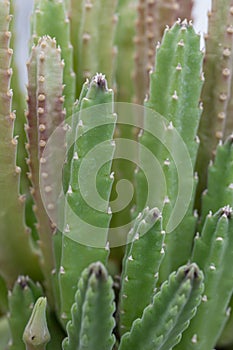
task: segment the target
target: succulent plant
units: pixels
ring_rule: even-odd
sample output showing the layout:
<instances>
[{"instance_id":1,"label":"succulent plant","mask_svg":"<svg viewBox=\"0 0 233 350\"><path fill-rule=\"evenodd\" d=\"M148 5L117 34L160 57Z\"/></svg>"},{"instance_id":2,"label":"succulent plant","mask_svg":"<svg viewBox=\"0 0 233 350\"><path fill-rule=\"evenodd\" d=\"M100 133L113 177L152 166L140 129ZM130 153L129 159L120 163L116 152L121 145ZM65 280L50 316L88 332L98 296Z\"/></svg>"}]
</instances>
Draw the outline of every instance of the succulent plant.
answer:
<instances>
[{"instance_id":1,"label":"succulent plant","mask_svg":"<svg viewBox=\"0 0 233 350\"><path fill-rule=\"evenodd\" d=\"M229 0L212 0L205 50L200 50L200 36L191 25L193 0L34 0L34 9L31 18L31 34L27 66L27 92L23 91L19 83L21 75L16 65L13 52L19 35L14 26L15 0L0 0L0 241L0 349L25 350L113 350L192 350L233 349L233 317L231 312L233 288L233 158L232 88L233 2Z\"/></svg>"}]
</instances>

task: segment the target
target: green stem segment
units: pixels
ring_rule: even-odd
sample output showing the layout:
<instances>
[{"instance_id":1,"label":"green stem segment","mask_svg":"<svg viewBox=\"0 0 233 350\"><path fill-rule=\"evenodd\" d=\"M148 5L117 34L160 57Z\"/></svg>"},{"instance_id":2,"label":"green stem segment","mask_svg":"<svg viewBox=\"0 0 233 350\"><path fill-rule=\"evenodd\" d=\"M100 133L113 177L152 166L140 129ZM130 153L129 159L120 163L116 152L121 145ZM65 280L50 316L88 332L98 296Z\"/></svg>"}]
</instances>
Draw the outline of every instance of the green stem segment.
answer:
<instances>
[{"instance_id":1,"label":"green stem segment","mask_svg":"<svg viewBox=\"0 0 233 350\"><path fill-rule=\"evenodd\" d=\"M229 268L233 258L233 230L232 209L228 206L223 208L213 215L210 213L207 217L201 235L196 236L192 260L199 265L203 272L205 277L205 285L202 302L188 329L183 335L181 342L176 349L179 350L187 349L193 350L197 348L201 350L209 350L213 349L229 316L228 306L233 290L233 270ZM212 336L205 336L210 333Z\"/></svg>"},{"instance_id":2,"label":"green stem segment","mask_svg":"<svg viewBox=\"0 0 233 350\"><path fill-rule=\"evenodd\" d=\"M52 38L56 38L57 43L61 49L61 54L65 64L64 69L64 78L63 80L65 85L64 90L65 100L64 105L66 109L66 117L69 118L72 116L73 108L73 104L75 100L75 75L73 71L73 49L70 43L70 25L69 20L67 16L66 8L64 2L59 0L37 0L35 3L34 14L32 26L32 31L34 43L37 44L40 37L47 35ZM51 20L52 18L57 20Z\"/></svg>"},{"instance_id":3,"label":"green stem segment","mask_svg":"<svg viewBox=\"0 0 233 350\"><path fill-rule=\"evenodd\" d=\"M233 137L230 135L223 145L221 142L217 147L215 159L213 163L209 166L208 173L208 186L206 191L204 191L202 198L202 212L200 224L198 228L201 230L205 224L205 219L209 212L216 212L221 207L229 205L232 207L233 205L233 143ZM233 318L231 313L230 317L226 326L220 339L220 344L226 345L232 342L232 330ZM233 299L231 299L230 306L232 305Z\"/></svg>"},{"instance_id":4,"label":"green stem segment","mask_svg":"<svg viewBox=\"0 0 233 350\"><path fill-rule=\"evenodd\" d=\"M119 350L123 350L134 349L141 350L145 349L150 350L164 350L171 349L180 341L182 333L188 326L190 320L194 315L201 300L201 296L203 289L203 275L195 264L180 267L177 273L172 273L169 278L169 281L163 284L160 291L155 296L152 303L146 307L141 318L134 321L130 332L124 334L120 343Z\"/></svg>"},{"instance_id":5,"label":"green stem segment","mask_svg":"<svg viewBox=\"0 0 233 350\"><path fill-rule=\"evenodd\" d=\"M223 140L227 109L230 100L232 75L233 49L233 13L231 0L212 0L212 9L209 15L209 26L208 33L206 37L206 51L204 65L204 70L205 82L203 87L201 99L203 103L203 112L200 124L199 130L200 146L198 155L196 168L199 176L199 183L196 196L197 200L196 206L200 209L200 202L201 194L206 187L207 174L209 162L213 159L219 140ZM231 113L228 118L232 119Z\"/></svg>"},{"instance_id":6,"label":"green stem segment","mask_svg":"<svg viewBox=\"0 0 233 350\"><path fill-rule=\"evenodd\" d=\"M113 174L111 174L111 166L115 145L112 140L116 122L116 118L113 112L113 91L108 89L105 77L101 74L97 74L90 83L88 89L85 93L85 97L80 101L80 110L77 117L79 121L77 127L75 138L68 142L72 148L71 174L69 183L64 186L68 189L66 195L64 232L62 246L61 266L59 276L61 296L61 318L66 323L71 317L70 311L74 298L77 283L82 271L91 263L96 261L100 261L105 265L109 254L108 241L108 237L109 225L111 217L111 209L109 206L109 201L113 178ZM85 170L85 166L88 166L88 170Z\"/></svg>"},{"instance_id":7,"label":"green stem segment","mask_svg":"<svg viewBox=\"0 0 233 350\"><path fill-rule=\"evenodd\" d=\"M28 74L29 78L28 89L28 109L27 116L28 122L27 131L29 144L28 145L29 160L28 161L30 172L29 177L32 183L33 188L31 190L35 203L34 209L37 220L37 228L40 240L39 242L42 253L41 263L45 279L49 298L51 303L53 302L52 291L51 272L55 266L52 239L52 233L56 227L51 219L51 214L54 212L56 204L56 170L53 152L49 138L57 127L61 128L59 145L61 150L65 148L65 137L62 122L64 121L63 100L62 94L63 92L63 63L61 59L60 50L57 48L55 39L48 37L43 37L39 42L37 46L32 48L30 59L28 63ZM46 197L46 203L44 203L41 194L41 189ZM46 148L46 154L43 152Z\"/></svg>"},{"instance_id":8,"label":"green stem segment","mask_svg":"<svg viewBox=\"0 0 233 350\"><path fill-rule=\"evenodd\" d=\"M9 349L13 350L25 350L25 346L22 339L23 337L23 333L31 314L32 308L37 298L41 296L43 292L39 284L35 284L27 277L20 276L15 283L12 291L9 295L9 312L8 319L11 336L11 341Z\"/></svg>"},{"instance_id":9,"label":"green stem segment","mask_svg":"<svg viewBox=\"0 0 233 350\"><path fill-rule=\"evenodd\" d=\"M150 94L145 106L162 115L156 121L149 117L150 113L146 110L144 124L144 132L139 134L139 142L152 152L154 156L159 162L165 178L167 191L162 199L162 193L155 194L154 202L149 204L151 207L156 206L163 211L163 225L166 230L175 206L180 194L178 177L185 181L182 174L178 172L177 167L185 161L182 155L184 149L187 153L185 157L190 167L190 180L193 186L193 191L189 199L187 210L178 226L166 235L165 239L166 249L166 255L161 265L160 276L161 281L166 280L171 272L187 262L191 254L192 244L196 223L196 219L193 214L193 208L196 178L193 179L193 168L195 163L198 146L196 135L200 117L199 99L203 80L201 72L203 54L200 51L200 38L195 32L191 23L178 21L171 29L166 29L161 45L158 46L154 71L151 73ZM137 197L138 213L145 207L145 191L140 177L143 172L139 171L136 176L139 182L136 186L141 190ZM157 132L157 137L151 136L151 130L160 129L158 124L167 123L161 132ZM175 140L176 135L181 137L180 148ZM148 162L141 153L139 162ZM170 143L170 152L167 148ZM163 123L161 118L165 117Z\"/></svg>"},{"instance_id":10,"label":"green stem segment","mask_svg":"<svg viewBox=\"0 0 233 350\"><path fill-rule=\"evenodd\" d=\"M46 350L46 345L50 340L50 336L46 320L46 307L47 303L46 298L42 297L40 297L37 301L34 307L30 318L24 332L23 337L23 342L24 340L26 346L26 350Z\"/></svg>"},{"instance_id":11,"label":"green stem segment","mask_svg":"<svg viewBox=\"0 0 233 350\"><path fill-rule=\"evenodd\" d=\"M21 167L20 186L20 192L29 195L29 181L27 177L28 167L26 163L27 153L25 148L26 138L26 133L24 127L26 122L25 113L26 103L25 98L25 94L24 89L20 80L20 68L17 61L17 55L12 55L11 66L13 70L13 74L11 78L11 82L10 86L13 91L12 104L12 110L16 111L16 117L14 125L14 135L19 136L17 148L17 164ZM13 16L13 21L10 22L11 40L11 48L13 48L13 51L17 50L16 45L21 33L16 31L16 23L15 16L17 16L16 7L15 1L10 1L10 11Z\"/></svg>"},{"instance_id":12,"label":"green stem segment","mask_svg":"<svg viewBox=\"0 0 233 350\"><path fill-rule=\"evenodd\" d=\"M41 276L39 265L39 252L32 247L30 232L24 225L24 207L25 197L19 195L19 184L20 168L16 166L16 160L17 138L13 138L13 132L15 116L11 109L12 97L12 92L10 89L10 80L12 72L10 66L12 51L9 46L10 39L9 24L11 18L9 14L10 5L8 1L2 0L0 2L1 11L0 16L0 79L1 83L0 92L0 145L0 161L1 165L0 178L0 190L1 194L0 209L0 270L2 275L7 282L9 288L12 286L18 275L23 273L34 277L35 279L40 280Z\"/></svg>"},{"instance_id":13,"label":"green stem segment","mask_svg":"<svg viewBox=\"0 0 233 350\"><path fill-rule=\"evenodd\" d=\"M133 229L130 232L128 236L128 243L125 254L121 279L122 281L120 294L119 307L120 333L123 334L129 331L134 320L141 317L144 309L150 303L155 292L156 284L158 277L158 272L160 264L164 255L163 243L164 241L164 233L161 229L161 217L159 211L156 209L149 210L147 207L136 219ZM134 293L137 289L138 293Z\"/></svg>"},{"instance_id":14,"label":"green stem segment","mask_svg":"<svg viewBox=\"0 0 233 350\"><path fill-rule=\"evenodd\" d=\"M216 156L214 162L209 166L208 173L208 185L207 190L203 193L202 200L202 216L201 225L203 226L205 219L209 212L209 211L216 212L218 211L220 207L223 207L228 205L233 206L233 136L229 136L223 145L221 142L216 149Z\"/></svg>"},{"instance_id":15,"label":"green stem segment","mask_svg":"<svg viewBox=\"0 0 233 350\"><path fill-rule=\"evenodd\" d=\"M86 349L91 350L112 350L115 340L114 334L112 334L115 323L113 315L115 309L114 300L114 295L112 287L112 279L109 277L105 268L100 262L98 262L91 265L83 271L78 284L78 289L75 296L75 302L72 307L71 311L72 315L72 319L67 325L68 338L65 339L63 343L63 350L82 350Z\"/></svg>"}]
</instances>

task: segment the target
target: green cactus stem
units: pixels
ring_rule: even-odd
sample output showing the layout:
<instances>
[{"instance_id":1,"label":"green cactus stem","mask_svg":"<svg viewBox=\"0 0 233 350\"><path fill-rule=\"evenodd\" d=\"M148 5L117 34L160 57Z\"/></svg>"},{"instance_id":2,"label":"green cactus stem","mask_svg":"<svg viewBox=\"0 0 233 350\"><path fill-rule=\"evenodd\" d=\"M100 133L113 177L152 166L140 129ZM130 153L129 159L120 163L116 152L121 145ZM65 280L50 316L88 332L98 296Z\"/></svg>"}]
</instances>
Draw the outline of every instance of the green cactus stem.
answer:
<instances>
[{"instance_id":1,"label":"green cactus stem","mask_svg":"<svg viewBox=\"0 0 233 350\"><path fill-rule=\"evenodd\" d=\"M233 206L233 141L233 135L228 137L228 138L223 145L222 142L217 146L215 159L213 163L209 166L208 173L208 185L207 190L203 193L202 200L202 226L204 225L205 218L209 211L216 212L219 210L219 207L223 207L228 205Z\"/></svg>"},{"instance_id":2,"label":"green cactus stem","mask_svg":"<svg viewBox=\"0 0 233 350\"><path fill-rule=\"evenodd\" d=\"M228 319L224 328L217 342L217 346L222 347L228 349L226 348L230 347L233 341L232 329L233 321L232 306L233 308L233 298L231 298L231 300L229 304L228 305L228 310L229 316L228 314Z\"/></svg>"},{"instance_id":3,"label":"green cactus stem","mask_svg":"<svg viewBox=\"0 0 233 350\"><path fill-rule=\"evenodd\" d=\"M199 177L199 182L196 197L197 198L196 207L200 210L200 203L198 199L203 191L206 187L207 171L210 160L213 159L218 142L223 139L226 116L228 105L230 99L233 55L232 56L233 44L233 19L232 0L226 0L218 1L213 0L212 5L212 9L209 15L209 26L208 33L206 37L206 51L204 65L205 82L203 87L201 99L203 103L203 112L200 124L199 131L200 145L196 167Z\"/></svg>"},{"instance_id":4,"label":"green cactus stem","mask_svg":"<svg viewBox=\"0 0 233 350\"><path fill-rule=\"evenodd\" d=\"M32 242L29 230L25 227L23 219L24 215L24 204L25 200L24 196L19 195L19 184L20 168L15 164L16 160L17 138L13 138L13 132L15 115L12 111L11 107L12 99L12 92L10 89L10 80L12 72L10 65L12 52L9 46L10 39L9 24L11 18L9 14L10 2L1 0L0 5L1 9L0 20L0 79L1 83L0 92L0 121L1 125L0 132L0 161L1 165L0 178L1 203L0 206L0 245L1 249L0 256L0 271L10 288L19 274L25 273L39 280L41 279L39 264L39 252L32 247Z\"/></svg>"},{"instance_id":5,"label":"green cactus stem","mask_svg":"<svg viewBox=\"0 0 233 350\"><path fill-rule=\"evenodd\" d=\"M154 72L151 73L151 79L149 99L146 101L145 106L151 108L159 113L172 123L183 139L189 151L192 162L195 165L196 156L198 145L195 139L201 112L199 105L200 92L203 83L202 70L202 61L203 55L200 50L200 36L196 34L191 23L184 22L178 22L170 29L166 28L162 43L157 48L156 60ZM188 99L189 104L185 103ZM189 117L191 114L193 117Z\"/></svg>"},{"instance_id":6,"label":"green cactus stem","mask_svg":"<svg viewBox=\"0 0 233 350\"><path fill-rule=\"evenodd\" d=\"M25 113L26 103L23 90L22 85L20 81L19 68L17 64L15 55L12 55L11 65L13 72L10 85L12 90L14 93L12 99L12 110L16 111L17 117L15 120L14 129L14 133L18 138L17 155L17 159L16 163L20 166L21 170L20 183L20 192L29 195L29 181L27 177L28 167L25 160L27 156L27 153L25 149L26 138L26 134L24 128L26 122ZM10 42L14 52L16 48L15 46L19 35L17 32L15 23L16 23L17 12L15 10L15 1L10 1L10 12L14 19L10 22L11 42Z\"/></svg>"},{"instance_id":7,"label":"green cactus stem","mask_svg":"<svg viewBox=\"0 0 233 350\"><path fill-rule=\"evenodd\" d=\"M74 134L74 138L76 136L77 124L78 126L79 118L79 114L81 107L81 102L86 96L88 92L90 85L90 80L89 82L88 78L82 86L81 92L79 98L74 105L74 112L72 118L72 130ZM73 149L72 150L73 152Z\"/></svg>"},{"instance_id":8,"label":"green cactus stem","mask_svg":"<svg viewBox=\"0 0 233 350\"><path fill-rule=\"evenodd\" d=\"M24 330L29 318L31 314L32 308L37 298L42 295L42 289L39 284L34 284L30 279L26 277L20 276L15 283L12 292L9 292L9 312L8 319L11 336L11 341L8 349L15 350L25 350L25 346L22 339Z\"/></svg>"},{"instance_id":9,"label":"green cactus stem","mask_svg":"<svg viewBox=\"0 0 233 350\"><path fill-rule=\"evenodd\" d=\"M70 43L70 25L69 20L67 16L66 8L64 2L59 0L40 0L35 2L34 13L34 17L32 27L32 32L34 43L37 44L40 37L47 35L51 37L56 39L57 43L61 48L61 54L65 64L64 69L64 81L63 79L65 85L64 90L65 100L64 105L66 109L66 114L67 118L72 117L73 108L73 104L75 100L75 75L73 71L73 49ZM56 21L51 21L51 18L56 18Z\"/></svg>"},{"instance_id":10,"label":"green cactus stem","mask_svg":"<svg viewBox=\"0 0 233 350\"><path fill-rule=\"evenodd\" d=\"M200 37L195 32L191 23L183 22L178 21L171 29L166 28L162 43L157 48L155 68L151 74L150 93L148 99L144 105L161 114L168 122L167 126L162 132L160 141L147 132L139 133L139 142L151 151L159 162L166 180L167 192L165 198L160 198L159 193L156 199L157 203L150 203L150 206L158 206L161 210L164 204L163 215L163 224L165 229L174 207L178 194L178 177L176 165L172 155L167 151L166 146L169 139L173 139L172 134L175 129L180 135L189 154L191 163L190 167L194 167L198 146L198 142L195 136L197 131L201 111L199 105L199 101L203 78L201 73L202 59L202 54L200 51ZM193 237L195 232L196 218L193 214L193 208L195 188L197 180L195 175L193 182L193 193L186 213L179 225L165 237L166 251L166 255L161 265L160 276L161 281L167 280L169 274L183 264L187 263L191 253ZM139 180L137 186L140 190L137 196L137 210L141 211L145 204L145 194L142 193L144 188L141 179L141 171L138 171L135 178ZM145 130L154 130L152 118L145 118L144 127ZM140 154L141 162L145 161Z\"/></svg>"},{"instance_id":11,"label":"green cactus stem","mask_svg":"<svg viewBox=\"0 0 233 350\"><path fill-rule=\"evenodd\" d=\"M9 347L10 337L11 337L10 334L8 321L6 316L0 318L0 345L2 349L7 349Z\"/></svg>"},{"instance_id":12,"label":"green cactus stem","mask_svg":"<svg viewBox=\"0 0 233 350\"><path fill-rule=\"evenodd\" d=\"M46 307L47 303L46 298L42 297L40 297L35 304L30 318L24 332L23 336L23 340L26 345L26 350L44 350L46 349L46 345L50 340L50 334L47 326L46 317Z\"/></svg>"},{"instance_id":13,"label":"green cactus stem","mask_svg":"<svg viewBox=\"0 0 233 350\"><path fill-rule=\"evenodd\" d=\"M233 206L233 190L232 186L233 180L233 144L232 146L233 137L229 136L225 143L220 142L216 150L216 155L213 163L209 166L208 173L207 189L204 192L202 198L202 209L201 218L198 229L201 230L205 222L205 219L209 212L209 211L216 212L221 207L228 205ZM228 344L232 339L232 323L233 325L232 312L220 340L220 344ZM231 305L233 301L231 298Z\"/></svg>"},{"instance_id":14,"label":"green cactus stem","mask_svg":"<svg viewBox=\"0 0 233 350\"><path fill-rule=\"evenodd\" d=\"M76 132L79 120L79 115L81 104L79 101L81 102L83 98L85 98L89 88L89 81L88 78L84 84L83 84L79 98L74 104L73 108L73 112L70 124L71 124L71 129L70 131L71 135L69 139L74 140L76 136ZM67 192L70 178L71 169L71 165L74 152L74 144L72 144L69 149L68 151L67 158L66 158L63 170L63 183L64 193L66 193Z\"/></svg>"},{"instance_id":15,"label":"green cactus stem","mask_svg":"<svg viewBox=\"0 0 233 350\"><path fill-rule=\"evenodd\" d=\"M138 350L164 350L171 349L180 341L182 333L188 326L190 319L194 316L197 307L201 301L201 296L203 289L203 275L195 264L180 267L177 273L172 273L169 278L169 281L163 284L160 291L154 296L152 304L148 305L145 309L141 318L134 321L130 332L124 334L120 343L119 350L137 349Z\"/></svg>"},{"instance_id":16,"label":"green cactus stem","mask_svg":"<svg viewBox=\"0 0 233 350\"><path fill-rule=\"evenodd\" d=\"M118 101L132 101L138 104L142 104L149 89L149 72L152 68L154 64L155 48L155 42L161 39L162 34L161 27L166 25L157 21L158 4L156 0L148 1L141 0L138 4L132 2L128 8L124 9L125 13L132 11L135 6L134 15L137 8L138 17L136 23L136 28L132 34L134 38L135 51L134 58L133 71L132 72L131 53L131 43L127 42L127 46L122 54L124 41L130 39L130 35L121 37L121 18L124 19L124 14L121 14L121 5L123 10L125 3L119 3L119 26L116 38L119 42L117 40L119 63L119 67L117 66L117 86L120 85L120 91L117 90L117 97ZM135 165L131 163L120 160L115 160L113 164L113 169L115 173L115 179L112 198L114 196L116 183L123 178L135 185L135 179L133 174L135 170ZM135 195L130 204L124 210L120 210L114 214L111 224L113 228L129 222L131 217L131 210L135 205ZM115 137L137 140L138 128L127 125L122 126L118 124ZM133 77L135 84L133 85L130 77L126 79L129 74ZM126 22L128 27L131 24L129 15ZM142 205L139 210L140 211L145 207ZM129 34L129 28L125 29ZM135 149L136 157L137 159L137 150ZM119 232L119 235L123 235L123 232ZM123 89L127 89L126 94ZM132 97L128 94L132 92ZM129 85L132 84L132 90ZM152 207L157 205L153 203ZM140 116L136 117L140 120ZM122 82L124 78L124 85ZM119 76L118 73L118 67L119 69Z\"/></svg>"},{"instance_id":17,"label":"green cactus stem","mask_svg":"<svg viewBox=\"0 0 233 350\"><path fill-rule=\"evenodd\" d=\"M59 316L63 325L65 325L71 319L71 315L69 307L71 308L76 290L77 281L79 280L82 270L90 263L94 261L100 260L106 265L109 253L108 248L105 249L86 247L70 239L71 238L63 237L63 248L60 268L58 278L60 294L60 303Z\"/></svg>"},{"instance_id":18,"label":"green cactus stem","mask_svg":"<svg viewBox=\"0 0 233 350\"><path fill-rule=\"evenodd\" d=\"M115 340L114 334L112 334L115 323L113 316L115 310L114 299L114 295L112 287L113 282L106 269L100 262L96 262L84 270L78 284L78 289L75 296L75 302L72 307L71 311L72 315L72 319L67 325L67 330L68 336L63 343L63 350L79 350L83 349L94 350L112 350Z\"/></svg>"},{"instance_id":19,"label":"green cactus stem","mask_svg":"<svg viewBox=\"0 0 233 350\"><path fill-rule=\"evenodd\" d=\"M78 126L73 148L73 155L71 165L71 174L69 184L65 186L68 190L66 194L65 218L64 231L62 246L61 265L59 274L59 278L61 294L61 317L65 323L71 318L70 313L71 306L73 301L77 283L83 269L91 263L95 261L100 261L105 264L109 253L108 243L108 230L111 217L111 209L109 206L109 200L113 179L111 172L111 166L115 145L112 140L116 121L116 117L113 113L113 94L112 90L108 89L105 77L101 74L97 74L91 81L87 92L85 98L81 101ZM83 195L81 186L85 186L85 193L88 199L93 195L92 187L94 183L105 201L98 203L93 202L91 207L86 201ZM92 174L97 174L96 178L91 176L82 176L82 181L79 180L81 165L88 159L89 165L92 169ZM93 149L99 149L96 155L89 157L89 152ZM98 171L98 164L105 158L106 162Z\"/></svg>"},{"instance_id":20,"label":"green cactus stem","mask_svg":"<svg viewBox=\"0 0 233 350\"><path fill-rule=\"evenodd\" d=\"M54 256L55 262L55 266L51 273L52 275L52 279L53 291L54 301L55 311L57 315L60 315L61 302L60 297L59 276L60 263L62 251L62 240L63 240L61 231L57 229L52 238L53 242Z\"/></svg>"},{"instance_id":21,"label":"green cactus stem","mask_svg":"<svg viewBox=\"0 0 233 350\"><path fill-rule=\"evenodd\" d=\"M228 306L233 290L233 286L232 282L233 276L233 271L229 267L233 258L233 229L232 210L229 206L219 210L216 214L208 213L201 235L196 235L192 260L198 264L204 273L205 279L205 286L201 305L199 307L195 316L189 325L188 330L184 332L181 342L175 349L187 349L212 350L216 343L229 316L229 311ZM210 333L212 336L205 336Z\"/></svg>"},{"instance_id":22,"label":"green cactus stem","mask_svg":"<svg viewBox=\"0 0 233 350\"><path fill-rule=\"evenodd\" d=\"M37 228L40 240L39 243L42 253L41 265L45 278L50 302L52 302L52 291L51 272L55 266L52 239L52 233L55 227L48 215L55 210L56 202L54 196L56 195L55 182L57 168L53 168L53 151L51 148L51 153L48 160L43 152L45 148L51 147L48 141L50 136L58 126L61 130L60 148L65 150L65 132L62 124L65 114L63 108L63 63L61 59L60 50L57 48L55 39L48 37L44 37L39 40L38 45L32 48L31 55L28 64L28 109L27 116L28 124L27 128L28 140L28 148L29 158L28 162L30 170L29 177L33 186L31 190L35 203L34 209L37 220ZM41 185L47 196L47 208L46 208L41 196ZM42 181L40 181L40 166L41 170ZM50 153L47 148L46 154Z\"/></svg>"},{"instance_id":23,"label":"green cactus stem","mask_svg":"<svg viewBox=\"0 0 233 350\"><path fill-rule=\"evenodd\" d=\"M135 45L136 37L135 22L137 18L137 13L138 1L136 0L120 0L117 7L118 21L116 31L115 43L117 47L116 70L116 102L133 102L135 95L134 77L135 73L134 64ZM118 197L117 188L117 182L123 179L134 185L134 177L135 163L122 159L114 159L112 168L114 173L114 182L111 197L111 201L114 201ZM129 223L131 219L131 215L130 211L135 202L135 198L133 197L130 203L123 209L116 206L114 212L111 222L111 227L115 229ZM116 128L114 138L136 140L137 136L137 128L133 127L130 125L122 125L119 123ZM119 260L123 253L121 248L114 248L111 252L111 256L112 260ZM115 236L121 237L127 237L127 230L119 229ZM138 73L141 79L142 70L139 67ZM135 154L137 154L137 150L135 147Z\"/></svg>"},{"instance_id":24,"label":"green cactus stem","mask_svg":"<svg viewBox=\"0 0 233 350\"><path fill-rule=\"evenodd\" d=\"M161 229L161 217L159 211L156 209L145 209L138 217L135 221L135 224L128 237L129 241L124 259L121 279L122 281L119 303L120 306L119 311L120 333L123 334L129 331L135 319L142 317L143 311L146 306L151 303L155 291L159 267L164 254L163 244L164 240L164 233ZM139 292L135 293L136 289Z\"/></svg>"}]
</instances>

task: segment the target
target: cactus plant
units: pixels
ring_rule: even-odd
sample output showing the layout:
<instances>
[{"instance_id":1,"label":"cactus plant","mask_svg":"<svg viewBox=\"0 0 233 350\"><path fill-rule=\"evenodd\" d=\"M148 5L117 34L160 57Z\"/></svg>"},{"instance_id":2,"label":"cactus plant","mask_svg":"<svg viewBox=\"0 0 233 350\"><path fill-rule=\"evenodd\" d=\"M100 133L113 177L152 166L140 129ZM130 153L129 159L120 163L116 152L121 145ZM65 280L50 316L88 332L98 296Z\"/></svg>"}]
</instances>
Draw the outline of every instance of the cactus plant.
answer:
<instances>
[{"instance_id":1,"label":"cactus plant","mask_svg":"<svg viewBox=\"0 0 233 350\"><path fill-rule=\"evenodd\" d=\"M196 33L191 22L194 0L81 0L35 0L30 22L31 31L27 67L27 92L22 91L19 83L21 76L12 58L17 39L14 23L16 14L14 0L0 0L0 197L0 349L18 350L95 350L167 350L176 349L221 350L233 348L233 318L231 313L233 286L231 263L233 258L233 183L232 62L232 28L233 0L212 1L205 52L200 49L200 35ZM21 113L25 105L25 119ZM131 187L134 193L128 198Z\"/></svg>"}]
</instances>

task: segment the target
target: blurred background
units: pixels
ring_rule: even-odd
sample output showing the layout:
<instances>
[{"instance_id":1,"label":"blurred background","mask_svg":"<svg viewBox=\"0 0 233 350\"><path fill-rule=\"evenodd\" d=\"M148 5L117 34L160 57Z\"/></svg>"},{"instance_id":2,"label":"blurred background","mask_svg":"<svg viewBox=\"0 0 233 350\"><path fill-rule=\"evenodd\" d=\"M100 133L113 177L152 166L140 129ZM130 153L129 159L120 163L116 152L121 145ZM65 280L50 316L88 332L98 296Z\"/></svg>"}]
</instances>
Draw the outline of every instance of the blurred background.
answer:
<instances>
[{"instance_id":1,"label":"blurred background","mask_svg":"<svg viewBox=\"0 0 233 350\"><path fill-rule=\"evenodd\" d=\"M17 59L17 64L21 66L20 70L22 73L21 82L24 89L26 82L26 69L25 62L28 56L28 44L30 25L29 20L30 16L33 6L33 0L14 0L16 5L16 20L17 32L21 34L17 37L17 45L16 49ZM206 33L207 29L207 12L211 7L211 0L194 0L194 8L193 12L194 20L194 25L197 31L201 33L201 34ZM203 38L201 42L202 47L204 47L204 43ZM22 67L24 68L22 71Z\"/></svg>"}]
</instances>

